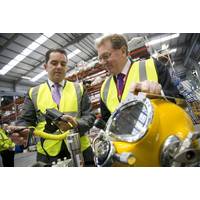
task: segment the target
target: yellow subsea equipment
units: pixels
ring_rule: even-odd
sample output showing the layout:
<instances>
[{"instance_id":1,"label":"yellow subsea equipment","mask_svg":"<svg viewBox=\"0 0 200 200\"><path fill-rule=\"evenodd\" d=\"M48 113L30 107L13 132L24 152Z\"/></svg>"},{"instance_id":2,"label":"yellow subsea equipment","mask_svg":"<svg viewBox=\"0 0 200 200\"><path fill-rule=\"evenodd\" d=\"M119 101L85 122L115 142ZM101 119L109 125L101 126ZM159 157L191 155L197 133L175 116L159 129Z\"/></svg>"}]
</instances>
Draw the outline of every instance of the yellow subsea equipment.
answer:
<instances>
[{"instance_id":1,"label":"yellow subsea equipment","mask_svg":"<svg viewBox=\"0 0 200 200\"><path fill-rule=\"evenodd\" d=\"M194 127L190 117L181 107L162 97L151 99L147 98L145 94L141 93L137 96L130 93L125 101L120 104L116 111L112 114L107 123L105 132L103 131L93 142L93 149L95 153L95 161L98 166L179 166L195 166L199 165L200 155L198 140L200 136L200 132L194 132Z\"/></svg>"}]
</instances>

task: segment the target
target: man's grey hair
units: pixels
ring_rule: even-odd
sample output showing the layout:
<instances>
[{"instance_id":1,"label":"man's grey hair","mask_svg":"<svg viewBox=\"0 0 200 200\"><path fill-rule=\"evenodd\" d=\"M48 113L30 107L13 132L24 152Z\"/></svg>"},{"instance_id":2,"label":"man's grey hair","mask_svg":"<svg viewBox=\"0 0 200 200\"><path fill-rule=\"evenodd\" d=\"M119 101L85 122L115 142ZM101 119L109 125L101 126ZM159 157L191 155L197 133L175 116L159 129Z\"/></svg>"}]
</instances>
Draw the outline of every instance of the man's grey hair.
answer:
<instances>
[{"instance_id":1,"label":"man's grey hair","mask_svg":"<svg viewBox=\"0 0 200 200\"><path fill-rule=\"evenodd\" d=\"M126 54L128 55L128 47L127 40L124 35L120 34L106 34L108 35L104 35L96 40L95 41L95 45L96 49L100 47L100 46L104 44L104 42L109 41L111 42L113 50L114 49L119 49L124 46L125 46L126 50Z\"/></svg>"}]
</instances>

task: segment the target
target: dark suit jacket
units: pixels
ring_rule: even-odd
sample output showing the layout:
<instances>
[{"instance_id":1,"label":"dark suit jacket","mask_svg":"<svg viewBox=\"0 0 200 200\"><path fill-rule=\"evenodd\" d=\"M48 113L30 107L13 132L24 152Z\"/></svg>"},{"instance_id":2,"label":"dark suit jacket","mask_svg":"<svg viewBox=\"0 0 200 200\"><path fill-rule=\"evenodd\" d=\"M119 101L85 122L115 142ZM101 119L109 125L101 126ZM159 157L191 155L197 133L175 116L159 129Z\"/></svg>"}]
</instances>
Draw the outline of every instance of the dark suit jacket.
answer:
<instances>
[{"instance_id":1,"label":"dark suit jacket","mask_svg":"<svg viewBox=\"0 0 200 200\"><path fill-rule=\"evenodd\" d=\"M86 132L92 127L95 120L95 116L92 110L91 103L86 91L84 91L81 101L81 116L78 120L77 118L78 126L78 130L81 136ZM36 126L38 120L37 119L36 111L33 103L31 99L28 94L27 94L24 102L22 114L19 119L16 123L17 125L30 126ZM47 100L48 102L48 99Z\"/></svg>"},{"instance_id":2,"label":"dark suit jacket","mask_svg":"<svg viewBox=\"0 0 200 200\"><path fill-rule=\"evenodd\" d=\"M158 61L156 60L154 60L157 72L158 78L158 82L161 84L162 88L163 91L166 96L177 97L182 97L179 93L179 92L176 87L175 87L171 81L171 78L168 70L167 67ZM107 122L111 114L110 112L102 100L101 98L100 103L100 104L102 119L106 122Z\"/></svg>"}]
</instances>

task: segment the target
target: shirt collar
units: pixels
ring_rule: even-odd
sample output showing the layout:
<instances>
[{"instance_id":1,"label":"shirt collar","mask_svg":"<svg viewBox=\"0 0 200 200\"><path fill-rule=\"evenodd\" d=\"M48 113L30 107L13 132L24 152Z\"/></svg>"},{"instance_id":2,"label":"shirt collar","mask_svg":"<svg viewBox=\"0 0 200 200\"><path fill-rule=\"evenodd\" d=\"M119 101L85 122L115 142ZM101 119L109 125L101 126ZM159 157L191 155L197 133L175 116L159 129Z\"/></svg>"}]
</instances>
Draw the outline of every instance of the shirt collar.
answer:
<instances>
[{"instance_id":1,"label":"shirt collar","mask_svg":"<svg viewBox=\"0 0 200 200\"><path fill-rule=\"evenodd\" d=\"M54 84L54 82L49 79L48 80L48 84L52 87ZM60 82L59 81L59 86L60 84L63 88L64 86L65 80L64 80Z\"/></svg>"},{"instance_id":2,"label":"shirt collar","mask_svg":"<svg viewBox=\"0 0 200 200\"><path fill-rule=\"evenodd\" d=\"M129 70L131 63L131 62L128 58L127 61L124 67L123 68L122 72L120 72L126 76Z\"/></svg>"}]
</instances>

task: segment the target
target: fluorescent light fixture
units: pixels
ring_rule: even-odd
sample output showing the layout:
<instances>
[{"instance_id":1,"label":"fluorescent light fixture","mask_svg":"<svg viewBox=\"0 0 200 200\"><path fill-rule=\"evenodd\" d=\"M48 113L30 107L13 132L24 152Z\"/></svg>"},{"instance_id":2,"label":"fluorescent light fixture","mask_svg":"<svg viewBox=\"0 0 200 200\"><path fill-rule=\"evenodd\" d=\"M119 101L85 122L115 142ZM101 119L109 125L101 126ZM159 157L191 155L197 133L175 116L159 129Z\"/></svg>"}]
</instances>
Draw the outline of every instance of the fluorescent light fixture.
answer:
<instances>
[{"instance_id":1,"label":"fluorescent light fixture","mask_svg":"<svg viewBox=\"0 0 200 200\"><path fill-rule=\"evenodd\" d=\"M23 76L21 78L29 80L31 79L31 77Z\"/></svg>"},{"instance_id":2,"label":"fluorescent light fixture","mask_svg":"<svg viewBox=\"0 0 200 200\"><path fill-rule=\"evenodd\" d=\"M177 48L176 48L169 50L169 53L175 53L177 50Z\"/></svg>"},{"instance_id":3,"label":"fluorescent light fixture","mask_svg":"<svg viewBox=\"0 0 200 200\"><path fill-rule=\"evenodd\" d=\"M20 62L20 61L13 59L1 69L0 72L1 75L4 75L9 71Z\"/></svg>"},{"instance_id":4,"label":"fluorescent light fixture","mask_svg":"<svg viewBox=\"0 0 200 200\"><path fill-rule=\"evenodd\" d=\"M14 67L8 64L6 65L0 70L0 74L3 75L4 75L10 70Z\"/></svg>"},{"instance_id":5,"label":"fluorescent light fixture","mask_svg":"<svg viewBox=\"0 0 200 200\"><path fill-rule=\"evenodd\" d=\"M8 63L8 65L13 66L17 65L20 61L14 59L12 60Z\"/></svg>"},{"instance_id":6,"label":"fluorescent light fixture","mask_svg":"<svg viewBox=\"0 0 200 200\"><path fill-rule=\"evenodd\" d=\"M70 59L81 52L79 49L77 49L75 50L69 54L68 53L68 57L67 55L68 59Z\"/></svg>"},{"instance_id":7,"label":"fluorescent light fixture","mask_svg":"<svg viewBox=\"0 0 200 200\"><path fill-rule=\"evenodd\" d=\"M48 38L52 37L54 34L55 33L46 33L42 34L44 35Z\"/></svg>"},{"instance_id":8,"label":"fluorescent light fixture","mask_svg":"<svg viewBox=\"0 0 200 200\"><path fill-rule=\"evenodd\" d=\"M173 34L165 37L159 38L148 42L147 41L145 45L148 46L154 45L160 43L173 39L179 37L180 34Z\"/></svg>"},{"instance_id":9,"label":"fluorescent light fixture","mask_svg":"<svg viewBox=\"0 0 200 200\"><path fill-rule=\"evenodd\" d=\"M30 80L30 81L35 82L38 80L42 77L46 75L47 73L45 70L43 71L31 79Z\"/></svg>"},{"instance_id":10,"label":"fluorescent light fixture","mask_svg":"<svg viewBox=\"0 0 200 200\"><path fill-rule=\"evenodd\" d=\"M169 45L170 44L162 44L162 48L160 49L164 50L168 49Z\"/></svg>"},{"instance_id":11,"label":"fluorescent light fixture","mask_svg":"<svg viewBox=\"0 0 200 200\"><path fill-rule=\"evenodd\" d=\"M21 61L27 56L20 54L16 56L15 59L16 60Z\"/></svg>"},{"instance_id":12,"label":"fluorescent light fixture","mask_svg":"<svg viewBox=\"0 0 200 200\"><path fill-rule=\"evenodd\" d=\"M46 33L44 34L39 37L34 41L26 48L19 54L14 58L0 70L0 74L3 75L4 75L14 67L27 56L31 53L36 49L49 38L53 35L55 34L50 33Z\"/></svg>"},{"instance_id":13,"label":"fluorescent light fixture","mask_svg":"<svg viewBox=\"0 0 200 200\"><path fill-rule=\"evenodd\" d=\"M33 50L27 48L25 49L20 53L23 55L28 56Z\"/></svg>"},{"instance_id":14,"label":"fluorescent light fixture","mask_svg":"<svg viewBox=\"0 0 200 200\"><path fill-rule=\"evenodd\" d=\"M42 35L34 41L37 43L42 44L46 41L49 39L47 38L49 38L54 34L48 34L50 35L44 34Z\"/></svg>"},{"instance_id":15,"label":"fluorescent light fixture","mask_svg":"<svg viewBox=\"0 0 200 200\"><path fill-rule=\"evenodd\" d=\"M156 51L153 55L152 53L152 57L156 58L160 56L168 54L174 53L178 50L175 48L174 49L166 50L160 53L159 53Z\"/></svg>"},{"instance_id":16,"label":"fluorescent light fixture","mask_svg":"<svg viewBox=\"0 0 200 200\"><path fill-rule=\"evenodd\" d=\"M40 46L40 44L35 42L33 42L26 48L33 50L34 50Z\"/></svg>"}]
</instances>

